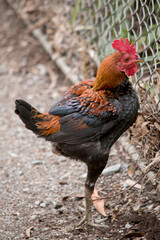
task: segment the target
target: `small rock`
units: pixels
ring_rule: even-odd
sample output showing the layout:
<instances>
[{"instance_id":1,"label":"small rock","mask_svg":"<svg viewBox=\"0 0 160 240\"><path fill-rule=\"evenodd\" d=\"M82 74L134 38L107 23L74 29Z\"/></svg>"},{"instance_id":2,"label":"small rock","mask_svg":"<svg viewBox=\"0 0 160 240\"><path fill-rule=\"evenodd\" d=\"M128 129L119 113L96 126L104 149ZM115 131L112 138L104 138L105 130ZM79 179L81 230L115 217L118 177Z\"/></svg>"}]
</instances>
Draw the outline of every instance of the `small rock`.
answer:
<instances>
[{"instance_id":1,"label":"small rock","mask_svg":"<svg viewBox=\"0 0 160 240\"><path fill-rule=\"evenodd\" d=\"M40 202L40 207L45 208L46 208L47 204L43 202L41 204Z\"/></svg>"},{"instance_id":2,"label":"small rock","mask_svg":"<svg viewBox=\"0 0 160 240\"><path fill-rule=\"evenodd\" d=\"M35 161L31 163L34 165L35 166L36 165L40 165L45 163L42 161Z\"/></svg>"},{"instance_id":3,"label":"small rock","mask_svg":"<svg viewBox=\"0 0 160 240\"><path fill-rule=\"evenodd\" d=\"M39 69L39 74L44 76L45 74L46 76L47 71L46 66L43 64L38 64L37 67L38 71Z\"/></svg>"},{"instance_id":4,"label":"small rock","mask_svg":"<svg viewBox=\"0 0 160 240\"><path fill-rule=\"evenodd\" d=\"M15 157L17 157L17 154L12 152L9 152L10 156L14 158Z\"/></svg>"},{"instance_id":5,"label":"small rock","mask_svg":"<svg viewBox=\"0 0 160 240\"><path fill-rule=\"evenodd\" d=\"M28 43L27 41L22 41L24 40L20 41L20 45L21 47L25 47L29 44Z\"/></svg>"},{"instance_id":6,"label":"small rock","mask_svg":"<svg viewBox=\"0 0 160 240\"><path fill-rule=\"evenodd\" d=\"M42 229L44 230L42 231L47 231L51 228L47 227Z\"/></svg>"},{"instance_id":7,"label":"small rock","mask_svg":"<svg viewBox=\"0 0 160 240\"><path fill-rule=\"evenodd\" d=\"M7 52L12 52L13 51L13 47L11 46L10 46L7 48Z\"/></svg>"},{"instance_id":8,"label":"small rock","mask_svg":"<svg viewBox=\"0 0 160 240\"><path fill-rule=\"evenodd\" d=\"M59 159L61 162L66 162L67 160L67 158L62 156L60 156Z\"/></svg>"},{"instance_id":9,"label":"small rock","mask_svg":"<svg viewBox=\"0 0 160 240\"><path fill-rule=\"evenodd\" d=\"M59 214L63 214L65 210L65 209L64 205L63 207L61 207L58 211Z\"/></svg>"},{"instance_id":10,"label":"small rock","mask_svg":"<svg viewBox=\"0 0 160 240\"><path fill-rule=\"evenodd\" d=\"M123 191L127 189L128 187L129 186L125 183L121 184L122 188L119 190L122 191Z\"/></svg>"},{"instance_id":11,"label":"small rock","mask_svg":"<svg viewBox=\"0 0 160 240\"><path fill-rule=\"evenodd\" d=\"M37 200L36 202L35 200L35 205L38 206L40 205L41 201Z\"/></svg>"},{"instance_id":12,"label":"small rock","mask_svg":"<svg viewBox=\"0 0 160 240\"><path fill-rule=\"evenodd\" d=\"M147 207L149 211L152 210L154 205L152 204L148 206Z\"/></svg>"},{"instance_id":13,"label":"small rock","mask_svg":"<svg viewBox=\"0 0 160 240\"><path fill-rule=\"evenodd\" d=\"M25 188L24 187L23 192L29 192L29 188Z\"/></svg>"},{"instance_id":14,"label":"small rock","mask_svg":"<svg viewBox=\"0 0 160 240\"><path fill-rule=\"evenodd\" d=\"M107 168L103 170L102 175L107 176L112 174L115 173L119 172L121 168L121 164L119 163L120 164L113 165L109 167L107 167Z\"/></svg>"},{"instance_id":15,"label":"small rock","mask_svg":"<svg viewBox=\"0 0 160 240\"><path fill-rule=\"evenodd\" d=\"M158 206L153 209L157 212L160 212L160 205L158 205Z\"/></svg>"},{"instance_id":16,"label":"small rock","mask_svg":"<svg viewBox=\"0 0 160 240\"><path fill-rule=\"evenodd\" d=\"M35 237L37 238L35 238L33 237L28 239L33 240L40 240L40 238Z\"/></svg>"},{"instance_id":17,"label":"small rock","mask_svg":"<svg viewBox=\"0 0 160 240\"><path fill-rule=\"evenodd\" d=\"M87 177L87 173L85 173L80 176L82 178L86 178Z\"/></svg>"},{"instance_id":18,"label":"small rock","mask_svg":"<svg viewBox=\"0 0 160 240\"><path fill-rule=\"evenodd\" d=\"M37 215L33 215L29 218L32 220L35 220L37 217Z\"/></svg>"},{"instance_id":19,"label":"small rock","mask_svg":"<svg viewBox=\"0 0 160 240\"><path fill-rule=\"evenodd\" d=\"M128 222L125 226L126 229L128 229L132 227Z\"/></svg>"},{"instance_id":20,"label":"small rock","mask_svg":"<svg viewBox=\"0 0 160 240\"><path fill-rule=\"evenodd\" d=\"M60 209L63 205L62 204L57 202L58 203L55 203L53 204L55 209Z\"/></svg>"},{"instance_id":21,"label":"small rock","mask_svg":"<svg viewBox=\"0 0 160 240\"><path fill-rule=\"evenodd\" d=\"M24 172L20 170L18 173L20 176L24 175Z\"/></svg>"},{"instance_id":22,"label":"small rock","mask_svg":"<svg viewBox=\"0 0 160 240\"><path fill-rule=\"evenodd\" d=\"M29 100L33 99L33 95L29 95L27 96L28 100Z\"/></svg>"}]
</instances>

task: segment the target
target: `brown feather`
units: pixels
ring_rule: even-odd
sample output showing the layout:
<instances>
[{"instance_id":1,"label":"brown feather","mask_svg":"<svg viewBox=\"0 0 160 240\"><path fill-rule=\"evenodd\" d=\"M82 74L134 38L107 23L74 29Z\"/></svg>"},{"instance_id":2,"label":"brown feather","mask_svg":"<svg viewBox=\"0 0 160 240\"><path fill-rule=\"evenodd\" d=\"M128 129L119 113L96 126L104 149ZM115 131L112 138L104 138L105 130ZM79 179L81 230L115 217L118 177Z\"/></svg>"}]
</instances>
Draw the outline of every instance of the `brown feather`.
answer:
<instances>
[{"instance_id":1,"label":"brown feather","mask_svg":"<svg viewBox=\"0 0 160 240\"><path fill-rule=\"evenodd\" d=\"M43 113L45 114L37 114L33 117L40 120L36 122L36 124L37 128L41 130L41 135L43 136L47 136L53 134L58 131L60 130L60 125L59 121L60 117L58 116L51 115L47 113Z\"/></svg>"},{"instance_id":2,"label":"brown feather","mask_svg":"<svg viewBox=\"0 0 160 240\"><path fill-rule=\"evenodd\" d=\"M98 69L96 79L93 88L94 91L104 90L105 89L112 89L119 85L120 82L125 78L125 74L118 69L116 64L117 64L121 57L122 57L123 53L119 52L115 52L115 53L108 57L103 60L99 68Z\"/></svg>"}]
</instances>

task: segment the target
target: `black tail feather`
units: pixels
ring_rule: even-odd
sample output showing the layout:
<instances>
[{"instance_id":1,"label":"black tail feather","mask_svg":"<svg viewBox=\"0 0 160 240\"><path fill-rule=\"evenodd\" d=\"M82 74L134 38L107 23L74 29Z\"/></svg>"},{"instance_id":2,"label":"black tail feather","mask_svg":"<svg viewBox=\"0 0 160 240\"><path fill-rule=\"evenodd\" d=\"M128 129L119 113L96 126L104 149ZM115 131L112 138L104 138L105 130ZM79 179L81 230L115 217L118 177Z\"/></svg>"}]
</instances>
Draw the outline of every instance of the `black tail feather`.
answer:
<instances>
[{"instance_id":1,"label":"black tail feather","mask_svg":"<svg viewBox=\"0 0 160 240\"><path fill-rule=\"evenodd\" d=\"M16 114L18 115L25 125L27 129L32 130L35 134L39 135L40 131L37 127L36 125L36 121L35 114L40 114L39 112L28 103L23 100L18 99L18 100L15 101L16 106L15 111Z\"/></svg>"}]
</instances>

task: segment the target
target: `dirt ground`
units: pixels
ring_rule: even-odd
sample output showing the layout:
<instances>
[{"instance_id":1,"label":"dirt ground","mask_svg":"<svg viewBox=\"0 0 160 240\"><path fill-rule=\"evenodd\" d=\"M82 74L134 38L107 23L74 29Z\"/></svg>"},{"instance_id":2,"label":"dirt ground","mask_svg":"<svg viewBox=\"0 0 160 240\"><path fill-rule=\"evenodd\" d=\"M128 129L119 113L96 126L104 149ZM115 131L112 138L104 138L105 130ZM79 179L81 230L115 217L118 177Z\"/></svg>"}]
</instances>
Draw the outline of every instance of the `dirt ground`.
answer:
<instances>
[{"instance_id":1,"label":"dirt ground","mask_svg":"<svg viewBox=\"0 0 160 240\"><path fill-rule=\"evenodd\" d=\"M80 162L73 161L64 157L55 156L51 151L50 143L46 142L41 139L37 139L31 132L25 129L23 125L14 112L14 102L16 98L21 98L29 102L40 111L44 112L63 95L69 85L62 73L57 68L34 38L28 33L26 28L6 3L2 0L0 10L0 87L1 91L0 96L0 196L0 240L11 240L9 239L21 240L25 239L36 240L70 239L77 240L81 239L92 240L96 239L101 240L129 239L156 240L160 240L160 209L159 196L148 183L140 194L136 187L122 195L121 192L127 187L125 181L130 178L128 175L128 169L132 164L130 158L123 150L119 140L112 149L108 166L123 162L123 166L120 172L113 175L100 177L96 187L99 191L101 196L107 197L105 201L105 210L107 214L107 218L105 222L107 229L95 229L90 227L84 226L76 228L76 223L82 218L84 209L82 196L84 191L84 187L86 168L84 164ZM58 79L57 88L52 89L48 69L52 67L53 75ZM94 208L94 218L97 219L101 218ZM113 214L116 214L116 219L112 221Z\"/></svg>"}]
</instances>

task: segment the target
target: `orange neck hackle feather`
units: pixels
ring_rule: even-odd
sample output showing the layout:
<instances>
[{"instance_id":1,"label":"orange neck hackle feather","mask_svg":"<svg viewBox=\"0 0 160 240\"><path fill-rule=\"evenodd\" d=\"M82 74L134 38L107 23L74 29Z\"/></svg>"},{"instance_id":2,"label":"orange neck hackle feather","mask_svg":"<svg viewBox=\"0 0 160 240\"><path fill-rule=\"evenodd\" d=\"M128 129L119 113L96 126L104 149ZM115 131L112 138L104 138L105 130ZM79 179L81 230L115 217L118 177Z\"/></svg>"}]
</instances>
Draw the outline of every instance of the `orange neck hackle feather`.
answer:
<instances>
[{"instance_id":1,"label":"orange neck hackle feather","mask_svg":"<svg viewBox=\"0 0 160 240\"><path fill-rule=\"evenodd\" d=\"M124 73L120 71L116 65L122 56L123 53L119 52L115 52L115 53L109 56L103 60L98 69L96 79L93 88L94 91L104 90L116 88L115 87L124 79L125 75Z\"/></svg>"}]
</instances>

